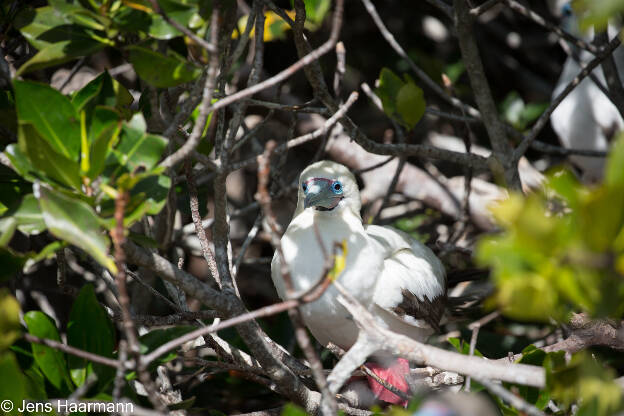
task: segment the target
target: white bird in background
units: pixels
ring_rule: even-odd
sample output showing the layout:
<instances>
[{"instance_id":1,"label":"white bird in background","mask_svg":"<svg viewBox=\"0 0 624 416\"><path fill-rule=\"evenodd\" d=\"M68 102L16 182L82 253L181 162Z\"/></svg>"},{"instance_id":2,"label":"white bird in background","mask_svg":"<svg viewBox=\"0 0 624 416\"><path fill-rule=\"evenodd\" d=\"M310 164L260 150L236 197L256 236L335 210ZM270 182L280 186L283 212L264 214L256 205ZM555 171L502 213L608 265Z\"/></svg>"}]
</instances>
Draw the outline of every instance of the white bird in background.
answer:
<instances>
[{"instance_id":1,"label":"white bird in background","mask_svg":"<svg viewBox=\"0 0 624 416\"><path fill-rule=\"evenodd\" d=\"M390 227L363 224L360 214L361 203L359 190L355 177L345 166L329 161L320 161L309 166L300 174L297 207L292 220L281 240L282 251L291 273L294 289L299 292L309 289L323 278L324 255L314 229L315 225L324 245L329 253L335 242L347 242L345 266L338 279L345 288L374 315L383 326L423 342L436 330L444 311L446 300L446 274L442 263L429 248L402 232ZM337 301L338 291L331 285L319 299L302 307L303 321L317 340L324 346L331 342L346 350L356 342L358 329L347 310ZM409 372L408 361L402 358L368 366L380 377L404 392L409 392L405 377ZM272 262L272 278L280 298L286 299L286 291L280 271L280 259L276 252ZM400 398L369 378L369 385L377 398L392 403L404 403Z\"/></svg>"},{"instance_id":2,"label":"white bird in background","mask_svg":"<svg viewBox=\"0 0 624 416\"><path fill-rule=\"evenodd\" d=\"M603 151L607 151L612 137L624 127L624 121L615 106L590 77L583 80L559 105L551 115L551 123L563 146L567 148ZM579 29L578 22L568 1L556 0L549 3L555 14L561 15L564 28L588 42L593 40L593 31L582 34ZM581 156L574 155L570 159L582 172L583 180L587 182L596 182L602 178L604 167L604 158ZM580 72L581 67L575 58L571 56L566 61L561 74L552 95L553 99L561 93L565 88ZM624 75L624 48L618 47L613 54L621 80ZM579 50L575 45L569 45L577 54L580 62L586 64L595 57L587 50ZM599 66L591 72L602 85L606 85L603 69ZM611 38L618 32L611 26L609 32Z\"/></svg>"}]
</instances>

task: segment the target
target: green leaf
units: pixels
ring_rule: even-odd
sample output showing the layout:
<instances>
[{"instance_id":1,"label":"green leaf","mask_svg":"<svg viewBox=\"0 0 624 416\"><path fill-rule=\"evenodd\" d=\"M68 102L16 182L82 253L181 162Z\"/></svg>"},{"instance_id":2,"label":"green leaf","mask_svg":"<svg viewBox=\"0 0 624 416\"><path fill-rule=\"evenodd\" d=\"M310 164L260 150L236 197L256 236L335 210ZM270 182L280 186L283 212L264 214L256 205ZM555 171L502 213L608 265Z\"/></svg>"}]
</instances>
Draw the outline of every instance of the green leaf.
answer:
<instances>
[{"instance_id":1,"label":"green leaf","mask_svg":"<svg viewBox=\"0 0 624 416\"><path fill-rule=\"evenodd\" d=\"M106 30L105 23L108 23L108 19L103 16L92 11L76 3L71 3L66 0L49 0L49 4L55 8L56 11L75 24L96 30Z\"/></svg>"},{"instance_id":2,"label":"green leaf","mask_svg":"<svg viewBox=\"0 0 624 416\"><path fill-rule=\"evenodd\" d=\"M10 241L16 228L26 234L38 234L46 228L38 203L32 194L28 194L15 206L5 213L4 217L0 219L0 247L6 247Z\"/></svg>"},{"instance_id":3,"label":"green leaf","mask_svg":"<svg viewBox=\"0 0 624 416\"><path fill-rule=\"evenodd\" d=\"M163 137L146 133L146 128L145 121L141 113L136 113L131 120L123 125L121 138L118 144L113 151L107 163L111 167L107 169L109 177L118 177L122 172L131 173L136 172L139 168L149 171L158 163L167 145L168 141Z\"/></svg>"},{"instance_id":4,"label":"green leaf","mask_svg":"<svg viewBox=\"0 0 624 416\"><path fill-rule=\"evenodd\" d=\"M580 401L584 415L607 416L615 414L620 408L622 400L620 387L613 380L613 372L600 364L591 356L584 351L574 355L567 364L562 350L561 352L548 354L544 362L546 373L546 386L557 401L567 407Z\"/></svg>"},{"instance_id":5,"label":"green leaf","mask_svg":"<svg viewBox=\"0 0 624 416\"><path fill-rule=\"evenodd\" d=\"M51 6L41 7L42 8L32 9L26 8L16 16L14 26L18 29L31 45L40 50L54 43L73 38L78 36L83 33L82 29L69 25L70 21Z\"/></svg>"},{"instance_id":6,"label":"green leaf","mask_svg":"<svg viewBox=\"0 0 624 416\"><path fill-rule=\"evenodd\" d=\"M42 49L29 60L21 66L17 72L17 75L23 75L30 72L53 66L59 65L77 58L84 56L92 55L104 48L106 45L94 40L90 39L91 40L78 42L67 41L63 41L49 45Z\"/></svg>"},{"instance_id":7,"label":"green leaf","mask_svg":"<svg viewBox=\"0 0 624 416\"><path fill-rule=\"evenodd\" d=\"M13 410L7 412L3 412L3 414L12 416L22 414L17 410L20 408L22 401L28 397L26 393L26 382L23 374L13 353L9 352L0 353L0 374L3 374L0 378L0 392L2 400L7 400L14 404Z\"/></svg>"},{"instance_id":8,"label":"green leaf","mask_svg":"<svg viewBox=\"0 0 624 416\"><path fill-rule=\"evenodd\" d=\"M426 102L425 102L423 90L411 82L408 82L400 88L396 98L396 110L403 124L410 130L420 121L425 112Z\"/></svg>"},{"instance_id":9,"label":"green leaf","mask_svg":"<svg viewBox=\"0 0 624 416\"><path fill-rule=\"evenodd\" d=\"M389 69L384 67L380 72L379 81L379 85L375 91L381 100L384 112L390 117L394 117L396 110L396 99L398 94L404 83L401 79Z\"/></svg>"},{"instance_id":10,"label":"green leaf","mask_svg":"<svg viewBox=\"0 0 624 416\"><path fill-rule=\"evenodd\" d=\"M137 46L132 46L128 48L130 52L129 59L138 75L153 86L162 88L171 87L194 80L201 74L201 69L176 55L166 56L143 47Z\"/></svg>"},{"instance_id":11,"label":"green leaf","mask_svg":"<svg viewBox=\"0 0 624 416\"><path fill-rule=\"evenodd\" d=\"M305 7L306 13L306 22L309 21L314 24L317 25L322 22L324 18L329 10L331 4L331 0L304 0Z\"/></svg>"},{"instance_id":12,"label":"green leaf","mask_svg":"<svg viewBox=\"0 0 624 416\"><path fill-rule=\"evenodd\" d=\"M88 284L83 287L75 300L70 313L67 329L67 336L68 344L78 348L98 355L112 358L115 345L115 335L113 327L105 311L98 302L92 285ZM114 377L115 369L85 360L87 359L69 355L68 360L71 377L77 386L82 385L91 372L98 376L98 386L103 387Z\"/></svg>"},{"instance_id":13,"label":"green leaf","mask_svg":"<svg viewBox=\"0 0 624 416\"><path fill-rule=\"evenodd\" d=\"M4 153L10 161L12 166L19 175L30 182L34 182L37 178L32 174L35 172L30 161L24 152L22 152L17 144L9 144L5 149Z\"/></svg>"},{"instance_id":14,"label":"green leaf","mask_svg":"<svg viewBox=\"0 0 624 416\"><path fill-rule=\"evenodd\" d=\"M20 306L17 300L10 293L5 287L0 290L0 355L19 337L21 332L19 314L20 310Z\"/></svg>"},{"instance_id":15,"label":"green leaf","mask_svg":"<svg viewBox=\"0 0 624 416\"><path fill-rule=\"evenodd\" d=\"M112 43L103 32L92 30L72 23L70 15L64 14L50 6L34 9L26 9L15 18L15 26L34 47L40 51L18 69L18 75L49 66L63 63L81 56L89 55Z\"/></svg>"},{"instance_id":16,"label":"green leaf","mask_svg":"<svg viewBox=\"0 0 624 416\"><path fill-rule=\"evenodd\" d=\"M109 269L112 273L116 273L116 267L114 261L108 256L109 240L102 232L98 218L92 208L83 201L72 198L52 189L40 184L35 184L34 188L35 194L39 201L45 222L50 232L57 237L83 249L101 264Z\"/></svg>"},{"instance_id":17,"label":"green leaf","mask_svg":"<svg viewBox=\"0 0 624 416\"><path fill-rule=\"evenodd\" d=\"M49 144L54 150L69 159L77 161L80 147L80 127L78 114L69 100L58 91L47 85L33 82L15 80L13 84L16 98L16 105L19 122L32 124L39 133Z\"/></svg>"},{"instance_id":18,"label":"green leaf","mask_svg":"<svg viewBox=\"0 0 624 416\"><path fill-rule=\"evenodd\" d=\"M607 162L605 177L605 183L611 187L619 187L620 190L624 188L624 133L621 133L615 141L611 149Z\"/></svg>"},{"instance_id":19,"label":"green leaf","mask_svg":"<svg viewBox=\"0 0 624 416\"><path fill-rule=\"evenodd\" d=\"M159 4L165 12L169 18L183 26L188 27L197 11L197 8L191 5L172 0L159 0ZM148 32L151 37L162 40L166 40L183 35L177 29L165 21L163 17L160 14L154 13L150 15L151 21Z\"/></svg>"},{"instance_id":20,"label":"green leaf","mask_svg":"<svg viewBox=\"0 0 624 416\"><path fill-rule=\"evenodd\" d=\"M75 107L77 112L81 111L88 105L93 109L96 105L114 108L128 120L132 113L130 107L134 99L128 90L116 80L111 77L109 73L105 71L86 85L73 96L72 103Z\"/></svg>"},{"instance_id":21,"label":"green leaf","mask_svg":"<svg viewBox=\"0 0 624 416\"><path fill-rule=\"evenodd\" d=\"M73 390L73 386L67 370L67 366L64 353L47 346L32 343L32 349L35 361L50 383L59 390L66 391L66 389ZM40 338L53 340L59 342L61 341L56 327L52 319L40 311L29 311L24 316L24 320L28 328L29 333Z\"/></svg>"},{"instance_id":22,"label":"green leaf","mask_svg":"<svg viewBox=\"0 0 624 416\"><path fill-rule=\"evenodd\" d=\"M76 161L69 159L54 151L47 141L41 137L36 129L31 124L23 124L19 126L18 142L21 151L29 157L30 161L30 167L37 172L54 180L59 183L78 190L81 188L81 183L79 166Z\"/></svg>"},{"instance_id":23,"label":"green leaf","mask_svg":"<svg viewBox=\"0 0 624 416\"><path fill-rule=\"evenodd\" d=\"M87 176L92 179L96 178L104 169L106 160L117 140L121 130L121 122L119 114L116 112L104 107L96 107L93 114L91 124L89 131L90 151L90 167Z\"/></svg>"}]
</instances>

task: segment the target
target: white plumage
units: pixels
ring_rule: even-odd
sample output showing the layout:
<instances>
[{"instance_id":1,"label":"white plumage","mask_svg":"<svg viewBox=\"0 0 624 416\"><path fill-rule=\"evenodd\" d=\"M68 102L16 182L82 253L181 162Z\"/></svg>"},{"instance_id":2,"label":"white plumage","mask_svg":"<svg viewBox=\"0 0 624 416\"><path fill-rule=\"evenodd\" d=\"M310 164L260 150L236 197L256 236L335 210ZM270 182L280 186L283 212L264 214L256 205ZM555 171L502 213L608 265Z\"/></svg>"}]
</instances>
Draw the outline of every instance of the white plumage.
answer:
<instances>
[{"instance_id":1,"label":"white plumage","mask_svg":"<svg viewBox=\"0 0 624 416\"><path fill-rule=\"evenodd\" d=\"M322 278L324 258L314 230L315 223L326 250L330 253L335 242L347 244L346 265L338 279L357 299L372 312L382 325L418 340L423 341L431 334L441 318L446 297L446 278L443 265L429 248L394 228L371 225L363 226L360 214L361 205L358 187L355 178L345 166L330 161L322 161L311 165L302 172L299 182L298 203L294 216L281 241L284 257L290 269L295 290L307 290ZM346 350L356 342L358 330L346 309L337 300L338 292L332 286L317 300L301 308L305 324L321 344L333 343ZM286 293L279 266L280 259L276 252L272 262L272 278L280 298L285 299Z\"/></svg>"},{"instance_id":2,"label":"white plumage","mask_svg":"<svg viewBox=\"0 0 624 416\"><path fill-rule=\"evenodd\" d=\"M567 148L602 151L608 151L610 138L624 127L624 121L615 106L596 84L593 80L588 77L583 80L559 105L551 115L551 123L563 146ZM572 162L582 170L584 182L596 182L602 178L604 167L604 158L581 156L571 156ZM560 94L569 83L577 76L581 69L579 63L572 57L568 57L552 95L553 99ZM562 23L569 30L590 43L593 38L593 30L585 34L580 33L576 19L569 8L569 2L559 0L550 7L569 10ZM624 76L624 48L620 47L614 51L613 56L618 68L620 79ZM592 54L584 50L579 50L573 45L569 46L577 51L580 62L586 64L594 58ZM606 85L605 79L601 66L591 72L602 85ZM609 36L616 36L618 31L610 25Z\"/></svg>"}]
</instances>

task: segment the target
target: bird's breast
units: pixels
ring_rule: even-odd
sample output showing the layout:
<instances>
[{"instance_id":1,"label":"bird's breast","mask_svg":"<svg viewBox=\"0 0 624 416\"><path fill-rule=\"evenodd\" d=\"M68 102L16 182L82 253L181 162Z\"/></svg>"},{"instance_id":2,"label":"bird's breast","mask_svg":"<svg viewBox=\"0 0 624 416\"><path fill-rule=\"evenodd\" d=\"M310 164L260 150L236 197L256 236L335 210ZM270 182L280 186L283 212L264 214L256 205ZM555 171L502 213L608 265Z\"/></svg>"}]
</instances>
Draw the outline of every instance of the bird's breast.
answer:
<instances>
[{"instance_id":1,"label":"bird's breast","mask_svg":"<svg viewBox=\"0 0 624 416\"><path fill-rule=\"evenodd\" d=\"M324 277L325 255L314 229L315 223L326 253L332 256L334 243L346 243L346 253L335 253L339 255L346 255L345 266L338 277L339 282L366 307L371 305L377 278L380 274L383 263L383 257L370 243L360 222L333 218L326 219L321 216L307 215L306 211L293 220L281 240L283 254L289 268L295 291L307 291ZM347 310L338 301L338 291L330 286L320 298L302 308L304 320L316 338L324 345L329 341L348 349L357 336L357 329ZM279 258L273 268L273 279L280 297L285 298L284 283L278 270Z\"/></svg>"}]
</instances>

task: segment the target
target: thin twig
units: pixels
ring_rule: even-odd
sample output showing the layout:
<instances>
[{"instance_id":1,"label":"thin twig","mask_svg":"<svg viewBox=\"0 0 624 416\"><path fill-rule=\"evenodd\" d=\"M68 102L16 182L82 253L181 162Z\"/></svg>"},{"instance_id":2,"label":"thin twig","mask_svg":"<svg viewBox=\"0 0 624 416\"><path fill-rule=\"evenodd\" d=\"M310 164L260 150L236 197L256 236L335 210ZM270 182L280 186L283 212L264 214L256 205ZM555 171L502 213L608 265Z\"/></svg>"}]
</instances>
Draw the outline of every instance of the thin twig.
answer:
<instances>
[{"instance_id":1,"label":"thin twig","mask_svg":"<svg viewBox=\"0 0 624 416\"><path fill-rule=\"evenodd\" d=\"M479 16L498 4L503 0L487 0L482 4L478 6L471 9L470 11L470 15L474 17L475 17Z\"/></svg>"},{"instance_id":2,"label":"thin twig","mask_svg":"<svg viewBox=\"0 0 624 416\"><path fill-rule=\"evenodd\" d=\"M448 95L439 84L434 81L421 69L413 61L387 28L378 13L371 0L362 0L367 11L372 18L378 29L384 38L397 53L402 58L406 61L417 77L429 88L437 94L440 98L456 107L464 107L466 112L472 116L479 117L479 111L463 103L459 100ZM452 17L452 10L449 5L448 7Z\"/></svg>"},{"instance_id":3,"label":"thin twig","mask_svg":"<svg viewBox=\"0 0 624 416\"><path fill-rule=\"evenodd\" d=\"M114 384L112 395L113 401L119 400L122 394L122 390L125 382L125 373L124 369L127 358L128 347L126 340L123 339L118 342L118 365L117 370L115 375Z\"/></svg>"},{"instance_id":4,"label":"thin twig","mask_svg":"<svg viewBox=\"0 0 624 416\"><path fill-rule=\"evenodd\" d=\"M210 106L216 83L216 78L219 71L219 58L217 53L212 53L210 59L207 76L204 85L199 112L191 133L185 144L172 154L160 163L160 167L170 168L188 157L195 149L198 145L204 130L208 116L214 109ZM217 48L219 14L217 7L212 11L211 22L211 38L215 51ZM173 123L177 123L176 118Z\"/></svg>"},{"instance_id":5,"label":"thin twig","mask_svg":"<svg viewBox=\"0 0 624 416\"><path fill-rule=\"evenodd\" d=\"M329 279L323 279L322 284L315 285L311 289L300 295L292 299L282 302L266 306L250 312L222 321L215 325L199 328L180 337L166 343L162 345L150 353L144 356L142 361L147 365L163 354L167 352L201 336L235 326L248 321L259 318L274 315L298 306L304 303L308 303L318 299L327 288L329 284Z\"/></svg>"},{"instance_id":6,"label":"thin twig","mask_svg":"<svg viewBox=\"0 0 624 416\"><path fill-rule=\"evenodd\" d=\"M517 147L514 152L514 159L519 160L532 144L542 129L547 123L550 117L554 111L559 105L581 82L587 76L608 56L621 44L619 34L609 42L607 48L586 65L582 67L577 75L551 103L538 119L522 141Z\"/></svg>"},{"instance_id":7,"label":"thin twig","mask_svg":"<svg viewBox=\"0 0 624 416\"><path fill-rule=\"evenodd\" d=\"M217 52L216 44L210 43L203 39L198 36L186 27L182 25L173 19L171 19L161 7L158 0L149 0L154 10L155 11L162 16L165 21L181 32L185 35L190 38L208 52L213 53Z\"/></svg>"},{"instance_id":8,"label":"thin twig","mask_svg":"<svg viewBox=\"0 0 624 416\"><path fill-rule=\"evenodd\" d=\"M233 103L253 95L263 90L278 84L289 78L297 72L313 62L317 61L319 58L332 50L338 38L339 33L342 21L344 0L337 0L336 3L330 36L328 40L320 46L291 65L277 74L259 83L230 95L224 97L212 105L205 109L208 113L225 107Z\"/></svg>"},{"instance_id":9,"label":"thin twig","mask_svg":"<svg viewBox=\"0 0 624 416\"><path fill-rule=\"evenodd\" d=\"M200 242L203 257L208 265L211 275L219 287L223 287L221 281L214 254L211 250L199 211L199 204L197 188L196 187L191 162L187 160L185 163L185 170L189 195L191 215L195 229L196 235Z\"/></svg>"},{"instance_id":10,"label":"thin twig","mask_svg":"<svg viewBox=\"0 0 624 416\"><path fill-rule=\"evenodd\" d=\"M606 82L609 90L606 96L609 97L614 104L621 116L624 117L624 88L622 84L613 54L609 54L606 59L602 63L602 67ZM595 43L605 48L609 43L609 37L607 29L600 31L595 27Z\"/></svg>"},{"instance_id":11,"label":"thin twig","mask_svg":"<svg viewBox=\"0 0 624 416\"><path fill-rule=\"evenodd\" d=\"M37 337L28 333L24 333L23 338L29 342L44 345L63 352L100 364L110 367L118 368L123 365L123 364L116 360L73 347L54 340Z\"/></svg>"},{"instance_id":12,"label":"thin twig","mask_svg":"<svg viewBox=\"0 0 624 416\"><path fill-rule=\"evenodd\" d=\"M596 45L587 42L575 36L556 25L547 21L543 17L521 4L515 0L505 0L505 1L511 9L530 19L550 32L553 33L559 37L568 41L580 48L588 51L595 55L603 53L605 49L604 47L597 47Z\"/></svg>"},{"instance_id":13,"label":"thin twig","mask_svg":"<svg viewBox=\"0 0 624 416\"><path fill-rule=\"evenodd\" d=\"M498 396L505 401L521 412L531 416L545 416L545 413L540 410L523 399L504 388L503 386L486 379L480 378L475 378L475 380L481 384L492 393Z\"/></svg>"},{"instance_id":14,"label":"thin twig","mask_svg":"<svg viewBox=\"0 0 624 416\"><path fill-rule=\"evenodd\" d=\"M132 319L130 305L130 300L127 289L126 256L124 249L125 239L126 241L124 222L125 211L126 205L129 199L129 193L124 190L119 192L118 196L115 200L115 209L114 213L115 227L111 232L114 249L114 256L117 269L117 274L115 277L115 282L117 286L119 303L122 315L122 326L125 338L128 343L129 352L133 355L136 370L138 378L143 385L148 394L148 398L157 411L164 411L167 409L156 393L156 389L145 364L143 365L141 352L135 325Z\"/></svg>"},{"instance_id":15,"label":"thin twig","mask_svg":"<svg viewBox=\"0 0 624 416\"><path fill-rule=\"evenodd\" d=\"M481 113L484 125L488 134L492 149L490 168L494 170L494 174L502 174L507 185L513 189L521 189L521 185L517 167L517 161L514 157L513 150L507 136L505 125L500 119L497 106L494 100L473 32L473 21L469 13L469 9L465 0L453 0L456 15L455 24L462 56L470 81L477 105ZM498 164L503 172L497 172Z\"/></svg>"},{"instance_id":16,"label":"thin twig","mask_svg":"<svg viewBox=\"0 0 624 416\"><path fill-rule=\"evenodd\" d=\"M292 277L282 249L277 221L271 207L271 199L268 189L268 185L270 174L270 158L277 145L274 141L269 141L266 145L264 154L258 158L258 192L255 197L260 204L269 227L272 243L279 257L280 273L285 285L287 298L292 299L294 292ZM321 362L313 348L308 334L303 323L303 319L300 309L289 309L289 316L295 327L295 335L298 343L310 365L314 379L322 394L321 405L321 412L325 415L336 415L338 407L334 395L330 393ZM323 269L320 280L328 280L327 274L330 266Z\"/></svg>"},{"instance_id":17,"label":"thin twig","mask_svg":"<svg viewBox=\"0 0 624 416\"><path fill-rule=\"evenodd\" d=\"M352 92L346 102L329 118L325 121L321 127L309 133L299 136L277 146L274 152L281 152L303 144L319 137L326 133L327 131L343 117L360 95L356 92ZM230 166L230 171L238 170L244 167L252 165L257 162L258 155L239 162L233 163Z\"/></svg>"}]
</instances>

